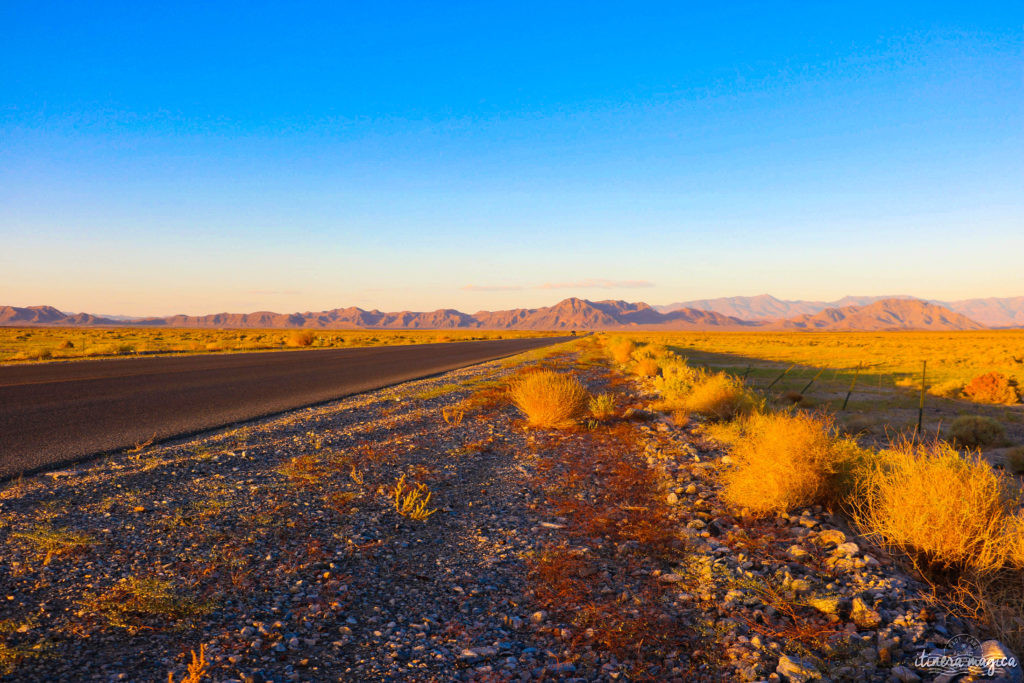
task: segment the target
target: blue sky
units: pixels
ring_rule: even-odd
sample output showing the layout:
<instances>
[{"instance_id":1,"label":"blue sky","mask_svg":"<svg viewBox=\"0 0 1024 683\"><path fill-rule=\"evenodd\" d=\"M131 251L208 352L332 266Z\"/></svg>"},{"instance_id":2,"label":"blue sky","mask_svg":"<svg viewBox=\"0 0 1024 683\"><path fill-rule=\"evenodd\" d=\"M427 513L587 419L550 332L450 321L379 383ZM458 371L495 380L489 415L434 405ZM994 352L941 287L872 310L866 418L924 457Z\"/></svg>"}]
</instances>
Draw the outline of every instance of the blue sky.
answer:
<instances>
[{"instance_id":1,"label":"blue sky","mask_svg":"<svg viewBox=\"0 0 1024 683\"><path fill-rule=\"evenodd\" d=\"M468 310L547 305L569 296L669 302L693 298L769 292L781 297L827 299L849 294L905 293L943 299L1024 294L1024 4L1007 3L651 3L167 3L0 2L0 305L54 304L63 310L134 314L315 310L351 305L395 310L452 307Z\"/></svg>"}]
</instances>

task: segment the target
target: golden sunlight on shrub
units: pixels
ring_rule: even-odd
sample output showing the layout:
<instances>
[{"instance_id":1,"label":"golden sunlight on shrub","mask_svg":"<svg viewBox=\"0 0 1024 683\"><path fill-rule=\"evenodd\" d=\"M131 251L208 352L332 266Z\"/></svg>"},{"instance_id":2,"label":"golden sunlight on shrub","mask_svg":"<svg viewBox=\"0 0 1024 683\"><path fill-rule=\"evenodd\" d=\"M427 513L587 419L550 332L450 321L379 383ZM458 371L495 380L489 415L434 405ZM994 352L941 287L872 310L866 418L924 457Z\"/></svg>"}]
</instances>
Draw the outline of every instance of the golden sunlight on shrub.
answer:
<instances>
[{"instance_id":1,"label":"golden sunlight on shrub","mask_svg":"<svg viewBox=\"0 0 1024 683\"><path fill-rule=\"evenodd\" d=\"M803 413L756 413L739 425L739 430L723 435L730 443L729 454L734 464L723 472L724 499L737 508L746 508L755 515L765 515L823 501L837 493L838 478L861 453L853 440L837 437L830 421Z\"/></svg>"},{"instance_id":2,"label":"golden sunlight on shrub","mask_svg":"<svg viewBox=\"0 0 1024 683\"><path fill-rule=\"evenodd\" d=\"M660 369L656 359L649 357L639 359L634 367L634 373L640 377L651 377L657 375Z\"/></svg>"},{"instance_id":3,"label":"golden sunlight on shrub","mask_svg":"<svg viewBox=\"0 0 1024 683\"><path fill-rule=\"evenodd\" d=\"M513 383L510 389L510 399L527 417L528 423L533 426L554 428L568 426L576 421L585 414L588 408L589 395L585 388L575 376L551 371L540 371L527 374Z\"/></svg>"},{"instance_id":4,"label":"golden sunlight on shrub","mask_svg":"<svg viewBox=\"0 0 1024 683\"><path fill-rule=\"evenodd\" d=\"M933 385L927 389L927 393L931 395L946 398L959 398L964 387L962 382L955 379Z\"/></svg>"},{"instance_id":5,"label":"golden sunlight on shrub","mask_svg":"<svg viewBox=\"0 0 1024 683\"><path fill-rule=\"evenodd\" d=\"M963 394L966 398L979 403L998 404L1015 404L1019 402L1019 397L1015 383L1003 374L996 372L989 372L974 378L964 389Z\"/></svg>"},{"instance_id":6,"label":"golden sunlight on shrub","mask_svg":"<svg viewBox=\"0 0 1024 683\"><path fill-rule=\"evenodd\" d=\"M309 330L297 330L290 333L288 337L288 345L296 347L307 347L312 345L315 339L315 334Z\"/></svg>"},{"instance_id":7,"label":"golden sunlight on shrub","mask_svg":"<svg viewBox=\"0 0 1024 683\"><path fill-rule=\"evenodd\" d=\"M1019 550L1023 528L1013 516L1017 506L1019 492L1007 476L996 472L989 464L975 457L964 457L949 443L938 441L924 445L902 442L880 452L877 459L861 474L859 490L852 502L854 518L864 532L877 538L886 545L904 552L925 566L982 571L998 569L1013 559Z\"/></svg>"},{"instance_id":8,"label":"golden sunlight on shrub","mask_svg":"<svg viewBox=\"0 0 1024 683\"><path fill-rule=\"evenodd\" d=\"M618 363L623 364L627 363L631 360L632 354L635 348L635 344L631 340L625 339L617 339L609 343L609 351L613 359Z\"/></svg>"},{"instance_id":9,"label":"golden sunlight on shrub","mask_svg":"<svg viewBox=\"0 0 1024 683\"><path fill-rule=\"evenodd\" d=\"M713 419L726 420L751 412L760 406L760 401L738 380L724 373L715 373L702 376L681 400L680 407L688 412L700 414Z\"/></svg>"},{"instance_id":10,"label":"golden sunlight on shrub","mask_svg":"<svg viewBox=\"0 0 1024 683\"><path fill-rule=\"evenodd\" d=\"M607 419L614 416L615 412L615 404L613 395L609 393L603 393L590 398L588 406L591 416L596 419L601 420Z\"/></svg>"}]
</instances>

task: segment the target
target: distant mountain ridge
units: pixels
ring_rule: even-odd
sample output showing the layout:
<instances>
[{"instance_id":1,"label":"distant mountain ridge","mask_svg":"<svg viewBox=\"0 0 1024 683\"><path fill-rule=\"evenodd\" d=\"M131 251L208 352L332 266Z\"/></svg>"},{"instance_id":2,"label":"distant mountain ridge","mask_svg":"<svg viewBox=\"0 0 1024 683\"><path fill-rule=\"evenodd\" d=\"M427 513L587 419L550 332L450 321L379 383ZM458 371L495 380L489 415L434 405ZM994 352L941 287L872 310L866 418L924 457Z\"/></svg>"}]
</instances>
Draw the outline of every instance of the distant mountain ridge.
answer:
<instances>
[{"instance_id":1,"label":"distant mountain ridge","mask_svg":"<svg viewBox=\"0 0 1024 683\"><path fill-rule=\"evenodd\" d=\"M841 308L852 305L862 306L884 300L903 299L915 299L947 308L985 326L996 328L1007 327L1024 327L1024 296L1003 298L978 298L952 301L928 300L906 295L874 296L847 296L835 301L782 300L765 294L751 297L743 296L686 301L655 307L663 313L682 308L691 308L716 312L750 321L779 321L805 315L812 315L830 308Z\"/></svg>"},{"instance_id":2,"label":"distant mountain ridge","mask_svg":"<svg viewBox=\"0 0 1024 683\"><path fill-rule=\"evenodd\" d=\"M960 314L941 306L914 299L885 299L861 306L856 305L837 308L828 308L815 314L807 314L783 321L783 327L800 329L837 331L850 330L872 331L908 329L937 330L971 330L986 329L982 325Z\"/></svg>"},{"instance_id":3,"label":"distant mountain ridge","mask_svg":"<svg viewBox=\"0 0 1024 683\"><path fill-rule=\"evenodd\" d=\"M29 325L138 326L216 328L390 329L513 329L536 330L659 329L740 329L751 324L719 313L684 308L663 314L647 304L608 300L595 302L571 297L550 307L496 311L480 311L472 315L453 309L441 309L429 312L386 312L349 307L325 311L284 314L266 311L241 314L223 313L200 316L180 315L134 319L104 318L87 314L66 314L51 306L18 307L0 306L0 326Z\"/></svg>"},{"instance_id":4,"label":"distant mountain ridge","mask_svg":"<svg viewBox=\"0 0 1024 683\"><path fill-rule=\"evenodd\" d=\"M350 307L317 312L287 313L260 311L249 313L222 313L200 316L183 315L130 319L97 316L84 313L68 314L50 306L16 307L0 305L0 326L33 325L189 327L195 328L334 329L501 329L548 330L748 330L753 329L830 330L976 330L985 328L977 320L935 303L909 297L882 298L849 296L839 301L845 305L819 307L819 302L787 302L767 296L699 301L695 307L654 307L642 302L635 303L618 300L592 301L571 297L549 307L486 311L469 314L451 308L425 312L386 312ZM804 311L784 318L747 318L701 307L715 306L749 316L779 315L796 310ZM991 300L974 300L977 311L991 311ZM1016 309L1008 304L1001 319L1013 319Z\"/></svg>"}]
</instances>

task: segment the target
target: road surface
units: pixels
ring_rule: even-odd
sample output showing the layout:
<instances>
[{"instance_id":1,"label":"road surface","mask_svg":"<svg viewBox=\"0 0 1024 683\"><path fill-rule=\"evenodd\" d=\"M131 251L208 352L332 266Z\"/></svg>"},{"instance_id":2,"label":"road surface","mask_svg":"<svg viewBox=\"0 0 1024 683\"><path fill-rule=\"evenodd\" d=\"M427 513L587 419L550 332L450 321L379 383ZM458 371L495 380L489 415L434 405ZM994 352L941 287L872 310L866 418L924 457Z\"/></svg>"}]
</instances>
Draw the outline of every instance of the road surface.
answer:
<instances>
[{"instance_id":1,"label":"road surface","mask_svg":"<svg viewBox=\"0 0 1024 683\"><path fill-rule=\"evenodd\" d=\"M0 367L0 478L43 469L102 453L126 448L153 438L161 440L305 406L526 351L567 340L562 337L410 345L345 349L313 350L88 361Z\"/></svg>"}]
</instances>

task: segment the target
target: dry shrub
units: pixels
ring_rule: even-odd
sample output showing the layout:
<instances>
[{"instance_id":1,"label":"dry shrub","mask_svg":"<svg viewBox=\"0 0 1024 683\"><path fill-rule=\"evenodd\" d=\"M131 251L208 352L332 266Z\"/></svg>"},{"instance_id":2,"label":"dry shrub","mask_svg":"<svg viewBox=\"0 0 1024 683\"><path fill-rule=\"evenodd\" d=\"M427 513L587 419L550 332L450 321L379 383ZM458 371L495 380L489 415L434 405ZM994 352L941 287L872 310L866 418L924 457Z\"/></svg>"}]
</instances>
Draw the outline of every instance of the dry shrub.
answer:
<instances>
[{"instance_id":1,"label":"dry shrub","mask_svg":"<svg viewBox=\"0 0 1024 683\"><path fill-rule=\"evenodd\" d=\"M635 374L641 377L651 377L657 375L660 369L656 359L647 357L639 359L634 368Z\"/></svg>"},{"instance_id":2,"label":"dry shrub","mask_svg":"<svg viewBox=\"0 0 1024 683\"><path fill-rule=\"evenodd\" d=\"M312 345L315 339L315 335L312 331L306 330L296 330L289 334L287 342L289 346L300 347L307 347Z\"/></svg>"},{"instance_id":3,"label":"dry shrub","mask_svg":"<svg viewBox=\"0 0 1024 683\"><path fill-rule=\"evenodd\" d=\"M1017 446L1007 450L1004 454L1005 465L1007 470L1015 474L1024 474L1024 446Z\"/></svg>"},{"instance_id":4,"label":"dry shrub","mask_svg":"<svg viewBox=\"0 0 1024 683\"><path fill-rule=\"evenodd\" d=\"M975 402L991 404L1015 404L1019 402L1019 397L1016 382L997 372L991 372L976 377L964 388L963 393L965 397Z\"/></svg>"},{"instance_id":5,"label":"dry shrub","mask_svg":"<svg viewBox=\"0 0 1024 683\"><path fill-rule=\"evenodd\" d=\"M723 373L706 374L693 386L688 394L682 398L680 407L688 412L700 414L713 419L726 420L751 412L759 407L761 402L737 379Z\"/></svg>"},{"instance_id":6,"label":"dry shrub","mask_svg":"<svg viewBox=\"0 0 1024 683\"><path fill-rule=\"evenodd\" d=\"M593 397L589 401L589 410L592 417L599 420L605 420L614 416L615 412L615 405L614 396L609 393L603 393Z\"/></svg>"},{"instance_id":7,"label":"dry shrub","mask_svg":"<svg viewBox=\"0 0 1024 683\"><path fill-rule=\"evenodd\" d=\"M964 415L956 418L949 426L948 435L951 440L958 445L965 448L977 448L994 445L1001 442L1005 437L1005 431L1002 425L996 420L989 417L977 415Z\"/></svg>"},{"instance_id":8,"label":"dry shrub","mask_svg":"<svg viewBox=\"0 0 1024 683\"><path fill-rule=\"evenodd\" d=\"M624 364L630 361L635 347L635 343L628 339L618 339L608 344L609 351L612 357L617 363Z\"/></svg>"},{"instance_id":9,"label":"dry shrub","mask_svg":"<svg viewBox=\"0 0 1024 683\"><path fill-rule=\"evenodd\" d=\"M724 499L738 508L746 508L756 515L766 515L820 502L837 495L842 484L841 476L862 453L852 440L837 436L830 420L802 413L758 414L750 417L742 426L742 435L734 438L728 453L735 463L723 473Z\"/></svg>"},{"instance_id":10,"label":"dry shrub","mask_svg":"<svg viewBox=\"0 0 1024 683\"><path fill-rule=\"evenodd\" d=\"M946 398L958 398L961 394L964 387L963 383L957 380L951 380L930 386L926 392L931 395Z\"/></svg>"},{"instance_id":11,"label":"dry shrub","mask_svg":"<svg viewBox=\"0 0 1024 683\"><path fill-rule=\"evenodd\" d=\"M661 363L661 376L654 379L654 388L667 404L677 404L691 389L701 376L699 371L687 365L684 360L674 358L669 362Z\"/></svg>"},{"instance_id":12,"label":"dry shrub","mask_svg":"<svg viewBox=\"0 0 1024 683\"><path fill-rule=\"evenodd\" d=\"M530 425L537 427L559 428L571 425L587 412L589 395L582 383L574 376L547 370L526 374L514 382L511 387L509 393L513 403L525 414Z\"/></svg>"},{"instance_id":13,"label":"dry shrub","mask_svg":"<svg viewBox=\"0 0 1024 683\"><path fill-rule=\"evenodd\" d=\"M861 472L858 496L851 502L854 519L863 530L886 545L904 552L923 568L962 569L989 571L1002 567L1011 557L1024 529L1013 516L1018 502L1019 493L1010 478L997 472L985 462L974 456L965 458L951 445L942 440L922 445L903 440L882 451L873 462Z\"/></svg>"}]
</instances>

